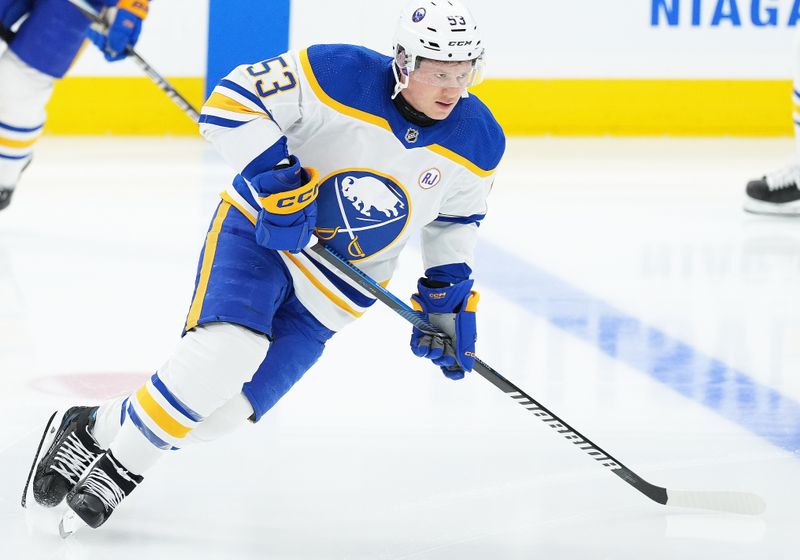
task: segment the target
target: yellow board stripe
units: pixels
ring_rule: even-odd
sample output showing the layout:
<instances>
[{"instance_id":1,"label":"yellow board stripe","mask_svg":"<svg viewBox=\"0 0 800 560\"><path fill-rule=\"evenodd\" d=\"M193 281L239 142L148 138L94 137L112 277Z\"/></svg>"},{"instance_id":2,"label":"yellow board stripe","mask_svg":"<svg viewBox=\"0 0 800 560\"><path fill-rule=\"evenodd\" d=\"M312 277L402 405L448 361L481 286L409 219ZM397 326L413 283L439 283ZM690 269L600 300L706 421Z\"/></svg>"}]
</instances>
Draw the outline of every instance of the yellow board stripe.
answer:
<instances>
[{"instance_id":1,"label":"yellow board stripe","mask_svg":"<svg viewBox=\"0 0 800 560\"><path fill-rule=\"evenodd\" d=\"M140 388L136 395L137 401L152 420L166 433L176 438L182 438L186 436L191 429L179 423L173 418L169 414L150 394L146 385Z\"/></svg>"},{"instance_id":2,"label":"yellow board stripe","mask_svg":"<svg viewBox=\"0 0 800 560\"><path fill-rule=\"evenodd\" d=\"M185 328L187 331L196 327L200 316L215 256L219 234L223 223L231 207L229 203L223 201L220 204L210 230L207 235L199 279L195 295L189 311Z\"/></svg>"},{"instance_id":3,"label":"yellow board stripe","mask_svg":"<svg viewBox=\"0 0 800 560\"><path fill-rule=\"evenodd\" d=\"M31 146L37 141L38 137L36 138L24 140L17 140L0 137L0 146L3 146L13 148L26 148Z\"/></svg>"},{"instance_id":4,"label":"yellow board stripe","mask_svg":"<svg viewBox=\"0 0 800 560\"><path fill-rule=\"evenodd\" d=\"M128 135L176 135L191 136L198 135L198 126L159 89L148 77L71 77L56 81L54 93L47 108L48 116L45 134L94 135L113 134ZM202 106L205 96L205 79L201 77L167 77L171 84L195 107ZM124 100L125 110L120 110L120 100ZM85 107L93 107L90 112Z\"/></svg>"},{"instance_id":5,"label":"yellow board stripe","mask_svg":"<svg viewBox=\"0 0 800 560\"><path fill-rule=\"evenodd\" d=\"M508 135L606 135L629 136L649 135L706 136L779 136L792 134L792 83L788 80L703 80L565 79L545 80L523 79L495 79L470 89L486 103Z\"/></svg>"},{"instance_id":6,"label":"yellow board stripe","mask_svg":"<svg viewBox=\"0 0 800 560\"><path fill-rule=\"evenodd\" d=\"M306 269L294 255L287 251L282 251L283 254L293 262L304 275L308 278L310 282L336 305L352 316L357 318L363 315L363 312L356 311L340 298L333 293Z\"/></svg>"},{"instance_id":7,"label":"yellow board stripe","mask_svg":"<svg viewBox=\"0 0 800 560\"><path fill-rule=\"evenodd\" d=\"M341 113L378 126L390 132L393 132L387 120L375 115L350 107L339 102L332 98L323 90L315 76L308 57L306 48L299 53L302 68L307 79L317 97L325 104L337 111Z\"/></svg>"},{"instance_id":8,"label":"yellow board stripe","mask_svg":"<svg viewBox=\"0 0 800 560\"><path fill-rule=\"evenodd\" d=\"M629 136L649 135L758 136L790 136L792 132L792 84L790 80L644 80L490 79L470 90L488 105L508 135L606 135ZM152 134L197 135L197 126L146 77L68 77L57 82L55 92L49 105L46 134ZM173 78L169 81L198 108L204 99L204 77ZM301 53L301 63L312 87L319 98L339 111L339 106L324 93L314 79L305 53ZM388 130L387 121L365 113L365 119ZM125 99L126 111L118 111L119 99ZM342 112L358 113L352 109L342 106ZM94 107L90 113L85 111L86 106Z\"/></svg>"},{"instance_id":9,"label":"yellow board stripe","mask_svg":"<svg viewBox=\"0 0 800 560\"><path fill-rule=\"evenodd\" d=\"M213 92L206 102L204 106L244 114L248 114L260 117L268 116L265 112L254 110L244 105L233 99L218 92Z\"/></svg>"}]
</instances>

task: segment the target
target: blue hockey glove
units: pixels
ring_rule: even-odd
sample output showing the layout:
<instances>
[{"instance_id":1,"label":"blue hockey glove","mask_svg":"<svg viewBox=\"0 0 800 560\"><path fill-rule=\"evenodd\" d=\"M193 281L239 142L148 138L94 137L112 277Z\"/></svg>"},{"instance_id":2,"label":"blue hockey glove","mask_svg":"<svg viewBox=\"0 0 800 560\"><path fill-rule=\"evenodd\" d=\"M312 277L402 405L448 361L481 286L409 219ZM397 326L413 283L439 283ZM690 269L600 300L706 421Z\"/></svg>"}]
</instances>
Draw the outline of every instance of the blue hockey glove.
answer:
<instances>
[{"instance_id":1,"label":"blue hockey glove","mask_svg":"<svg viewBox=\"0 0 800 560\"><path fill-rule=\"evenodd\" d=\"M147 17L149 0L104 0L107 5L116 6L109 9L110 22L106 35L93 27L89 29L88 35L91 40L103 53L106 59L111 62L125 59L128 47L133 48L138 40L141 30L143 20Z\"/></svg>"},{"instance_id":2,"label":"blue hockey glove","mask_svg":"<svg viewBox=\"0 0 800 560\"><path fill-rule=\"evenodd\" d=\"M309 243L316 223L317 213L316 199L318 192L318 172L312 168L303 169L295 156L290 156L289 166L284 166L253 176L251 183L258 196L261 205L256 222L256 240L261 246L276 250L287 250L296 254Z\"/></svg>"},{"instance_id":3,"label":"blue hockey glove","mask_svg":"<svg viewBox=\"0 0 800 560\"><path fill-rule=\"evenodd\" d=\"M474 365L474 353L477 336L476 325L476 312L480 294L471 290L474 280L465 280L452 285L441 287L442 283L421 278L418 283L418 293L411 296L414 309L425 314L429 322L450 337L451 341L443 341L438 337L426 334L414 327L410 343L412 351L416 356L428 358L441 367L442 371L448 378L456 380L464 377L466 371L471 371Z\"/></svg>"}]
</instances>

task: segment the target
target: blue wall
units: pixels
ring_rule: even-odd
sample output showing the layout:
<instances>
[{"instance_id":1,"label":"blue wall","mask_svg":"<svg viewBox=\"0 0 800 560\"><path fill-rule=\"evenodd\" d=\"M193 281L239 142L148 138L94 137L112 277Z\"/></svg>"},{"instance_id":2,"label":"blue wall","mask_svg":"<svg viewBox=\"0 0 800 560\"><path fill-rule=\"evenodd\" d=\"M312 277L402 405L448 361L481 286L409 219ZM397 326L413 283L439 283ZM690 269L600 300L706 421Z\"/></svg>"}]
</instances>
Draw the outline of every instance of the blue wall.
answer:
<instances>
[{"instance_id":1,"label":"blue wall","mask_svg":"<svg viewBox=\"0 0 800 560\"><path fill-rule=\"evenodd\" d=\"M210 0L208 55L206 81L206 98L218 82L236 66L246 63L254 63L288 51L289 40L290 0Z\"/></svg>"}]
</instances>

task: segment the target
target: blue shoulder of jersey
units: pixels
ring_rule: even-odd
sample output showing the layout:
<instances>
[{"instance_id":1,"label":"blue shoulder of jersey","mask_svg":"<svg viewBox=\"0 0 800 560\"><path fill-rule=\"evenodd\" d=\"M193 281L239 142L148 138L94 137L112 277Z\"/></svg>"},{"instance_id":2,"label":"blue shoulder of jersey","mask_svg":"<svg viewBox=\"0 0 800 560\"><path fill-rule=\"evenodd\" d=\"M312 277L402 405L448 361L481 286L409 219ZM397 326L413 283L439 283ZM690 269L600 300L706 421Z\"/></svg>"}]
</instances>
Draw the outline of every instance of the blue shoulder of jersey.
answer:
<instances>
[{"instance_id":1,"label":"blue shoulder of jersey","mask_svg":"<svg viewBox=\"0 0 800 560\"><path fill-rule=\"evenodd\" d=\"M458 126L454 132L440 144L446 148L460 155L482 169L489 170L495 169L500 162L504 153L506 142L504 132L487 106L475 94L470 94L467 98L461 99L450 116L457 118Z\"/></svg>"},{"instance_id":2,"label":"blue shoulder of jersey","mask_svg":"<svg viewBox=\"0 0 800 560\"><path fill-rule=\"evenodd\" d=\"M463 158L481 170L488 171L495 169L502 157L505 147L504 133L488 108L474 94L460 100L449 117L431 126L420 129L418 138L411 142L406 140L407 130L415 125L404 119L391 100L391 95L395 84L391 66L392 58L363 47L343 44L329 45L314 45L307 49L308 60L318 85L326 95L342 105L373 116L383 122L408 149L436 145Z\"/></svg>"}]
</instances>

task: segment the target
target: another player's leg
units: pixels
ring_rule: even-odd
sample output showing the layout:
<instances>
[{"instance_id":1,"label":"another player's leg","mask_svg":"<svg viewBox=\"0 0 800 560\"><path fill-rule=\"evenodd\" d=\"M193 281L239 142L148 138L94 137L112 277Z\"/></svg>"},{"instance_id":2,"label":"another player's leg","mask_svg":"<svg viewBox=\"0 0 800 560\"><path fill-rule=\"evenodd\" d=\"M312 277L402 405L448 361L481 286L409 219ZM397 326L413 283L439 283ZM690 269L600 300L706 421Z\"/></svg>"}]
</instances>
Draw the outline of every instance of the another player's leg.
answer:
<instances>
[{"instance_id":1,"label":"another player's leg","mask_svg":"<svg viewBox=\"0 0 800 560\"><path fill-rule=\"evenodd\" d=\"M793 118L796 149L796 155L785 167L748 183L746 189L745 210L753 213L783 215L800 215L800 63L800 31L796 33L795 44L795 62L792 98L793 106Z\"/></svg>"},{"instance_id":2,"label":"another player's leg","mask_svg":"<svg viewBox=\"0 0 800 560\"><path fill-rule=\"evenodd\" d=\"M83 44L90 23L68 0L5 0L0 2L0 14L5 28L29 11L29 16L20 26L14 38L0 58L0 211L8 206L21 175L31 160L34 145L41 133L46 118L45 107L51 96L55 80L63 77Z\"/></svg>"}]
</instances>

